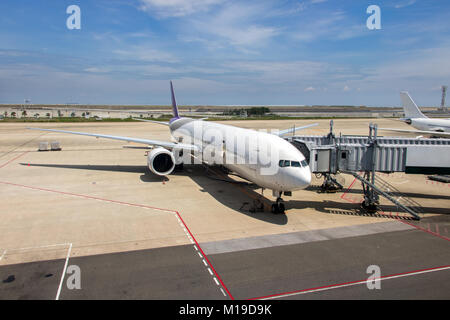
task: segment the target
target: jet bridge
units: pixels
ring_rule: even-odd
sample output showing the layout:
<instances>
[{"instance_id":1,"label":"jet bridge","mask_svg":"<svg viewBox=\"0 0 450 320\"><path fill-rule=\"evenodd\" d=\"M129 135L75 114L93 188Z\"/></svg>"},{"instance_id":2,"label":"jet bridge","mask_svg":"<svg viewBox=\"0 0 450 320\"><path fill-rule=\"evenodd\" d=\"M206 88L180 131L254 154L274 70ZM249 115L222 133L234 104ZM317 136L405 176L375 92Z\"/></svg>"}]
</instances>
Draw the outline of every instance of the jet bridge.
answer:
<instances>
[{"instance_id":1,"label":"jet bridge","mask_svg":"<svg viewBox=\"0 0 450 320\"><path fill-rule=\"evenodd\" d=\"M420 219L419 212L420 205L396 191L394 197L392 192L394 188L385 181L376 176L376 172L390 173L397 172L403 172L411 174L450 174L450 139L435 139L392 137L377 137L377 125L369 124L369 136L335 136L333 132L333 121L330 121L330 131L326 136L298 135L285 138L294 145L305 155L313 173L322 174L325 178L323 189L343 187L330 175L340 173L348 173L353 175L362 183L364 195L363 207L368 211L375 212L381 196L394 203L397 207L410 214L416 219Z\"/></svg>"}]
</instances>

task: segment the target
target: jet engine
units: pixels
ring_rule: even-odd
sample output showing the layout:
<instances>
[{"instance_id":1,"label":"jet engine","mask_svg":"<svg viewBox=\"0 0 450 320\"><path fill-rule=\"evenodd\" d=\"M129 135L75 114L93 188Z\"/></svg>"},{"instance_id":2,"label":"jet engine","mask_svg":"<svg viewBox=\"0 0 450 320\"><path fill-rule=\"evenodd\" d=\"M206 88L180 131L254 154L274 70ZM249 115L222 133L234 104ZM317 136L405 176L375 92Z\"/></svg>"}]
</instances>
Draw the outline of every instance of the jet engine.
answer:
<instances>
[{"instance_id":1,"label":"jet engine","mask_svg":"<svg viewBox=\"0 0 450 320\"><path fill-rule=\"evenodd\" d=\"M161 147L153 149L148 153L147 163L149 168L154 174L162 176L169 175L174 170L176 162L173 153L166 149Z\"/></svg>"}]
</instances>

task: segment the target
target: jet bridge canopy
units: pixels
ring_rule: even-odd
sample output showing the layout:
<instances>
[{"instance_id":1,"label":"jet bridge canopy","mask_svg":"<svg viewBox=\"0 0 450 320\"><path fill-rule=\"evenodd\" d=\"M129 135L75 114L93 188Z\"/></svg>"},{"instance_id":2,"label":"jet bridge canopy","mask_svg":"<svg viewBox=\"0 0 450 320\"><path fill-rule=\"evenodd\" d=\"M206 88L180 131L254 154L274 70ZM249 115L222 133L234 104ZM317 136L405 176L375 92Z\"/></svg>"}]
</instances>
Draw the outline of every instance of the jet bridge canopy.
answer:
<instances>
[{"instance_id":1,"label":"jet bridge canopy","mask_svg":"<svg viewBox=\"0 0 450 320\"><path fill-rule=\"evenodd\" d=\"M305 154L304 150L307 149L307 159L313 173L336 173L340 171L352 171L357 172L361 171L392 172L400 172L422 174L450 174L450 139L427 139L392 137L379 137L372 141L368 137L350 136L331 137L315 136L295 136L286 138Z\"/></svg>"},{"instance_id":2,"label":"jet bridge canopy","mask_svg":"<svg viewBox=\"0 0 450 320\"><path fill-rule=\"evenodd\" d=\"M369 125L369 136L342 136L336 137L333 133L333 121L330 121L330 133L326 136L298 135L286 138L304 154L313 173L322 174L325 178L322 188L336 190L336 186L343 188L331 175L341 172L353 174L362 184L364 195L363 207L374 213L379 202L379 196L383 196L404 211L412 215L414 219L421 219L418 212L420 205L403 195L395 197L392 193L393 187L376 177L376 171L385 173L400 172L422 174L450 174L450 139L427 139L396 137L377 137L377 125ZM364 176L360 176L358 172L364 172Z\"/></svg>"}]
</instances>

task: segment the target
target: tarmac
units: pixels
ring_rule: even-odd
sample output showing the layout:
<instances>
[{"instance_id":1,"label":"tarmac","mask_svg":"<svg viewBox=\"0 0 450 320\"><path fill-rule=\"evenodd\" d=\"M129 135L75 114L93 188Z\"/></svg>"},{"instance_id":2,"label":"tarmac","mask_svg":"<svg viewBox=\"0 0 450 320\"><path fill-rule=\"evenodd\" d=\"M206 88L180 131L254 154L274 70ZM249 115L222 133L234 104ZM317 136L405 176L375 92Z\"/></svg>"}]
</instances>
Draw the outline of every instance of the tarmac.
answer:
<instances>
[{"instance_id":1,"label":"tarmac","mask_svg":"<svg viewBox=\"0 0 450 320\"><path fill-rule=\"evenodd\" d=\"M449 299L450 257L450 184L427 180L425 175L383 174L383 178L420 204L424 213L420 222L410 220L388 203L383 203L377 215L372 216L363 212L359 205L362 199L361 185L348 175L337 176L344 185L342 192L328 194L317 192L322 180L314 177L311 186L284 198L287 210L285 215L274 215L266 208L274 199L267 189L261 197L261 190L251 186L220 181L237 178L225 174L216 167L208 168L202 165L187 165L184 169L165 178L153 176L146 166L144 150L123 148L124 142L79 136L26 130L27 126L63 129L171 141L167 127L156 124L127 122L97 122L93 123L3 123L0 127L0 188L2 196L0 227L0 299L320 299ZM319 121L319 126L303 130L302 134L327 134L329 126L328 120L243 121L225 123L248 128L274 128L283 129ZM386 119L334 119L336 133L367 135L369 121L385 127L409 127L397 121ZM379 266L381 273L378 282L382 289L369 289L366 281L371 274L367 271L370 265ZM72 266L78 266L81 271L81 289L69 289ZM39 141L59 141L62 151L38 152ZM264 202L266 212L251 212L255 200Z\"/></svg>"}]
</instances>

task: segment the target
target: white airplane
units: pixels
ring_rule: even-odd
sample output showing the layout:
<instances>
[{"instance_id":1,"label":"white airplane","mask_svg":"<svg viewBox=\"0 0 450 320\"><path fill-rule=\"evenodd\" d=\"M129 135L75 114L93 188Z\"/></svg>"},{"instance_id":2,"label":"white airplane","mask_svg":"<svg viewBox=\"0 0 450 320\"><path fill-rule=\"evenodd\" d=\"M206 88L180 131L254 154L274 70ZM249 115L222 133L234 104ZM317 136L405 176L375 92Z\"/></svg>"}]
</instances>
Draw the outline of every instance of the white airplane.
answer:
<instances>
[{"instance_id":1,"label":"white airplane","mask_svg":"<svg viewBox=\"0 0 450 320\"><path fill-rule=\"evenodd\" d=\"M410 130L390 128L379 128L382 130L387 130L392 131L414 133L421 134L425 134L435 136L447 137L450 138L450 119L435 119L429 118L423 114L415 103L410 96L408 92L404 91L400 93L405 116L406 117L399 119L419 130Z\"/></svg>"},{"instance_id":2,"label":"white airplane","mask_svg":"<svg viewBox=\"0 0 450 320\"><path fill-rule=\"evenodd\" d=\"M272 190L276 200L272 207L272 213L284 213L285 208L281 194L290 195L292 191L306 188L311 183L311 172L308 164L303 154L294 146L281 137L288 133L317 125L317 123L295 128L280 131L275 134L246 129L233 126L193 119L179 116L172 84L170 81L173 115L169 123L149 120L141 120L167 125L175 142L168 142L136 138L59 130L35 128L30 129L61 133L66 133L126 141L147 145L142 148L150 148L147 159L148 166L152 173L162 176L171 174L177 165L189 162L192 158L207 164L220 164L244 178L263 188Z\"/></svg>"}]
</instances>

